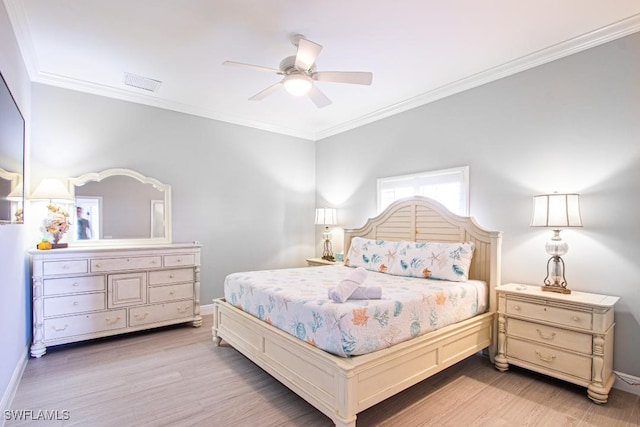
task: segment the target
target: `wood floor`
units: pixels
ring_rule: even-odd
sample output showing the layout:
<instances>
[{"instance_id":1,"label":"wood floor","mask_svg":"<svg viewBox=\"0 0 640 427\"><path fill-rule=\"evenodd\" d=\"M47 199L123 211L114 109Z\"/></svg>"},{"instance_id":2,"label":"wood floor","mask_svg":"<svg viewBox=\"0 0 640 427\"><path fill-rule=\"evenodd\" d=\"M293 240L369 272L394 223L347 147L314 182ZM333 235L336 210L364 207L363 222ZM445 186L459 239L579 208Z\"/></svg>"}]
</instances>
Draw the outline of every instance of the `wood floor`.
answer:
<instances>
[{"instance_id":1,"label":"wood floor","mask_svg":"<svg viewBox=\"0 0 640 427\"><path fill-rule=\"evenodd\" d=\"M333 426L331 421L229 346L215 347L211 340L211 316L206 316L201 328L181 326L48 349L44 357L29 361L11 407L16 410L50 411L57 410L61 419L67 413L69 420L49 421L5 421L6 426L33 424L40 426L190 426ZM555 426L640 426L640 396L613 389L606 405L594 405L586 396L586 389L515 368L505 373L498 372L485 357L479 355L470 358L375 406L358 415L357 426Z\"/></svg>"}]
</instances>

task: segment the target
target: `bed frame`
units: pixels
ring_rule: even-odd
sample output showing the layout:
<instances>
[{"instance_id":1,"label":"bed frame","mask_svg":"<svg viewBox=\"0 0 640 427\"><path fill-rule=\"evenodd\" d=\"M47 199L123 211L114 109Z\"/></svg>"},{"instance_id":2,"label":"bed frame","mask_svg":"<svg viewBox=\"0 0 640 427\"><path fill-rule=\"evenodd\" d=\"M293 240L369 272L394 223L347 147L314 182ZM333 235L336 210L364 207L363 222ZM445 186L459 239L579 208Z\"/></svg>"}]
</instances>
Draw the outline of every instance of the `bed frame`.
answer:
<instances>
[{"instance_id":1,"label":"bed frame","mask_svg":"<svg viewBox=\"0 0 640 427\"><path fill-rule=\"evenodd\" d=\"M345 250L349 247L352 238L358 236L374 239L453 242L472 241L476 244L469 277L487 282L490 287L488 312L373 353L345 358L327 353L262 321L230 305L223 299L214 299L213 340L217 344L224 340L271 375L330 418L339 427L356 427L356 414L478 352L487 349L492 359L495 352L494 340L496 301L495 288L500 282L501 232L484 230L472 218L456 216L435 201L422 197L411 197L393 203L380 215L367 221L361 229L345 230Z\"/></svg>"}]
</instances>

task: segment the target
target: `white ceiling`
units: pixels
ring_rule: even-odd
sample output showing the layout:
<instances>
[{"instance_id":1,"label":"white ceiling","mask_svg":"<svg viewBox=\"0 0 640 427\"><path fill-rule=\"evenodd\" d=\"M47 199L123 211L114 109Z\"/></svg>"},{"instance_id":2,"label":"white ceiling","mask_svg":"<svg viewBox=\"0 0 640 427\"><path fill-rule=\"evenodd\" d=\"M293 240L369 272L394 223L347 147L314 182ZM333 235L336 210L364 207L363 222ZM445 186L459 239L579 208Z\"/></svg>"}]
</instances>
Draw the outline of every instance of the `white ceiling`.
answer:
<instances>
[{"instance_id":1,"label":"white ceiling","mask_svg":"<svg viewBox=\"0 0 640 427\"><path fill-rule=\"evenodd\" d=\"M402 0L393 2L378 0L326 0L311 2L296 0L187 0L4 0L32 81L173 110L313 140L320 139L617 38L640 30L640 0ZM334 103L320 110L306 97L296 98L281 90L261 101L248 101L249 97L280 80L276 74L222 66L222 61L229 60L276 68L284 57L296 54L290 39L296 32L324 47L316 62L318 71L373 71L373 85L367 86L315 82ZM163 82L155 93L123 85L125 71Z\"/></svg>"}]
</instances>

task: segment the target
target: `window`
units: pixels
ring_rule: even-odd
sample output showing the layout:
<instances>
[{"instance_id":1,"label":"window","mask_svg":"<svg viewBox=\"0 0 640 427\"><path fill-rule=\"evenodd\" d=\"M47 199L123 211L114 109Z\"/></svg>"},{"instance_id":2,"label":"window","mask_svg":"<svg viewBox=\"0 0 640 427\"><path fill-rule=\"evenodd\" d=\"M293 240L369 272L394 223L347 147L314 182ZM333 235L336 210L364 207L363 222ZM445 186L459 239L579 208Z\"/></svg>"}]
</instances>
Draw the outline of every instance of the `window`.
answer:
<instances>
[{"instance_id":1,"label":"window","mask_svg":"<svg viewBox=\"0 0 640 427\"><path fill-rule=\"evenodd\" d=\"M450 210L458 215L469 216L469 166L448 169L431 171L414 174L377 179L378 212L382 212L387 206L396 200L415 195L419 195L431 198L441 203Z\"/></svg>"}]
</instances>

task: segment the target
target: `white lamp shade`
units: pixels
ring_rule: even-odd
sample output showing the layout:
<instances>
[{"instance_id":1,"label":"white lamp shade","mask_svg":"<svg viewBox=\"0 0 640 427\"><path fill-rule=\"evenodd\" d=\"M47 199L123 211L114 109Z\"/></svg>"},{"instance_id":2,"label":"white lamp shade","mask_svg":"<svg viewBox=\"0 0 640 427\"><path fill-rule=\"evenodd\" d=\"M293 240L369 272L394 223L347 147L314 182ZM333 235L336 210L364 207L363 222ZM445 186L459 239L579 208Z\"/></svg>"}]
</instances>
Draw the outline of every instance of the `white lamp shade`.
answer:
<instances>
[{"instance_id":1,"label":"white lamp shade","mask_svg":"<svg viewBox=\"0 0 640 427\"><path fill-rule=\"evenodd\" d=\"M74 197L68 190L62 181L58 179L45 178L37 186L30 196L30 200L45 200L69 202L74 202Z\"/></svg>"},{"instance_id":2,"label":"white lamp shade","mask_svg":"<svg viewBox=\"0 0 640 427\"><path fill-rule=\"evenodd\" d=\"M530 225L534 227L549 227L554 228L577 227L582 227L579 202L579 194L564 194L554 193L549 194L534 196L534 201L532 219Z\"/></svg>"},{"instance_id":3,"label":"white lamp shade","mask_svg":"<svg viewBox=\"0 0 640 427\"><path fill-rule=\"evenodd\" d=\"M22 182L19 182L7 196L6 199L10 201L22 202L23 198L23 186Z\"/></svg>"},{"instance_id":4,"label":"white lamp shade","mask_svg":"<svg viewBox=\"0 0 640 427\"><path fill-rule=\"evenodd\" d=\"M315 225L333 225L337 224L337 217L335 208L316 208Z\"/></svg>"}]
</instances>

